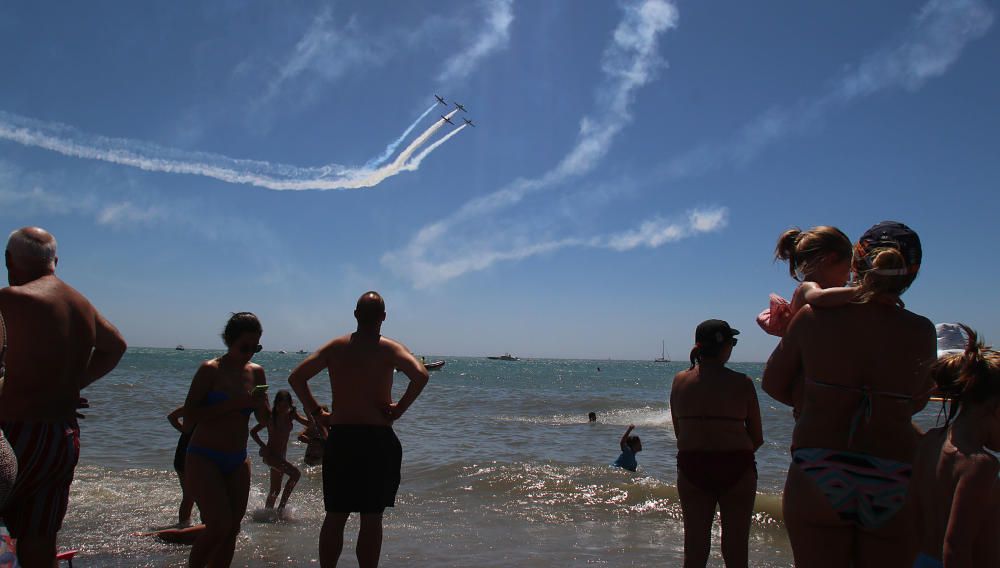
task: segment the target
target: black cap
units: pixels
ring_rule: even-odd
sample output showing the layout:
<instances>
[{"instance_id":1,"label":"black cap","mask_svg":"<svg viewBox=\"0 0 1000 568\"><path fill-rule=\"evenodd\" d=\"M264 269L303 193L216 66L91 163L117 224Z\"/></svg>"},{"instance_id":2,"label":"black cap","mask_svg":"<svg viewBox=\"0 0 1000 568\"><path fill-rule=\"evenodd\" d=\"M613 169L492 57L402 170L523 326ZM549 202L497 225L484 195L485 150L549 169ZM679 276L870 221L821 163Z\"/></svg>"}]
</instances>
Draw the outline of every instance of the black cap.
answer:
<instances>
[{"instance_id":1,"label":"black cap","mask_svg":"<svg viewBox=\"0 0 1000 568\"><path fill-rule=\"evenodd\" d=\"M905 274L915 274L919 269L922 259L922 247L918 234L904 224L893 221L884 221L867 230L859 241L860 252L867 258L868 253L874 250L884 248L892 248L897 250L903 255L906 265Z\"/></svg>"},{"instance_id":2,"label":"black cap","mask_svg":"<svg viewBox=\"0 0 1000 568\"><path fill-rule=\"evenodd\" d=\"M719 345L739 334L739 331L730 327L728 323L722 320L715 319L711 319L703 322L697 326L695 336L695 342L700 345Z\"/></svg>"}]
</instances>

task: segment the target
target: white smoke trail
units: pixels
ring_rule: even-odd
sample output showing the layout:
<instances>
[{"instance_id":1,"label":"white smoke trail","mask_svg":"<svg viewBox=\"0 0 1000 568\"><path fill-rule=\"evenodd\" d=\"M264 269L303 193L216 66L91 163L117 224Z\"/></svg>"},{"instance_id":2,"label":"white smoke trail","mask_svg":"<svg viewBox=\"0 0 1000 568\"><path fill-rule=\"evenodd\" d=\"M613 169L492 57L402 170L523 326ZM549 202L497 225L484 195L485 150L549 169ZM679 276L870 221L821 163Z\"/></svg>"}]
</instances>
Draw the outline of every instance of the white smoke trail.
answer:
<instances>
[{"instance_id":1,"label":"white smoke trail","mask_svg":"<svg viewBox=\"0 0 1000 568\"><path fill-rule=\"evenodd\" d=\"M404 170L413 171L417 167L406 167L408 159L433 136L446 122L439 119L405 148L393 162L375 169L350 168L334 164L317 167L300 167L263 161L235 159L215 154L185 151L133 140L87 134L67 125L56 123L48 123L0 111L0 140L7 140L26 146L42 148L68 156L101 161L138 168L145 171L197 175L231 183L247 184L274 190L322 190L355 189L372 187ZM445 115L449 120L457 113L457 109Z\"/></svg>"},{"instance_id":2,"label":"white smoke trail","mask_svg":"<svg viewBox=\"0 0 1000 568\"><path fill-rule=\"evenodd\" d=\"M405 165L404 169L411 171L417 170L424 158L425 158L437 148L446 142L468 126L467 124L463 124L452 131L425 149L406 165Z\"/></svg>"},{"instance_id":3,"label":"white smoke trail","mask_svg":"<svg viewBox=\"0 0 1000 568\"><path fill-rule=\"evenodd\" d=\"M364 169L372 169L378 167L390 158L397 148L409 135L421 121L437 107L439 103L435 103L426 110L410 125L403 132L396 140L387 145L382 155L372 159L363 166Z\"/></svg>"}]
</instances>

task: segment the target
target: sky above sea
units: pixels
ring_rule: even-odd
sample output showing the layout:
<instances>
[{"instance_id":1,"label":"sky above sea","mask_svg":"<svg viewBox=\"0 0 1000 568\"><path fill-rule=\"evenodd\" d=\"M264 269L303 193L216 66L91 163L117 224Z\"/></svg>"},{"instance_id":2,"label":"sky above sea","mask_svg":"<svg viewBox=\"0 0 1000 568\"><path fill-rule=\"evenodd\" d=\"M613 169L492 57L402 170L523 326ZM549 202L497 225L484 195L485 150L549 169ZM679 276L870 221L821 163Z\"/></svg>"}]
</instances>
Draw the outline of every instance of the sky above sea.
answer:
<instances>
[{"instance_id":1,"label":"sky above sea","mask_svg":"<svg viewBox=\"0 0 1000 568\"><path fill-rule=\"evenodd\" d=\"M853 238L885 218L902 221L921 234L925 257L918 280L904 297L907 307L936 321L964 321L1000 342L1000 304L992 297L1000 272L992 250L1000 240L1000 180L996 5L982 0L777 2L444 0L401 3L380 0L296 3L174 2L167 4L11 2L0 5L0 232L39 224L59 239L59 274L91 298L133 345L214 347L230 311L254 311L263 319L265 349L312 349L353 327L353 302L368 288L382 291L389 309L384 331L420 353L640 359L659 357L662 340L673 359L685 359L698 321L721 317L743 332L734 359L764 361L776 342L753 323L772 291L789 297L796 284L772 257L777 235L790 226L836 225Z\"/></svg>"}]
</instances>

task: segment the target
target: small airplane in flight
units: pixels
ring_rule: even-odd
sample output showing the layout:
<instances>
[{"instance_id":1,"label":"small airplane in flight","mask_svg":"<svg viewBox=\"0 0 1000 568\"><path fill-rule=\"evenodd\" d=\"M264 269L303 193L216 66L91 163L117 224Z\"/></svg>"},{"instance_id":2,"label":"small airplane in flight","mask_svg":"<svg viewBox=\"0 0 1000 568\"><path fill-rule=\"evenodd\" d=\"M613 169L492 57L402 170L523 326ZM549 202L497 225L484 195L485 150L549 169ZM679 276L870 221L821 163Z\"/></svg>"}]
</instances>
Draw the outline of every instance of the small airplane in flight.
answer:
<instances>
[{"instance_id":1,"label":"small airplane in flight","mask_svg":"<svg viewBox=\"0 0 1000 568\"><path fill-rule=\"evenodd\" d=\"M448 106L445 100L440 96L435 94L436 95L434 95L438 103L439 103L445 106Z\"/></svg>"},{"instance_id":2,"label":"small airplane in flight","mask_svg":"<svg viewBox=\"0 0 1000 568\"><path fill-rule=\"evenodd\" d=\"M457 102L453 102L453 103L455 107L463 112L467 112L465 107L461 104Z\"/></svg>"},{"instance_id":3,"label":"small airplane in flight","mask_svg":"<svg viewBox=\"0 0 1000 568\"><path fill-rule=\"evenodd\" d=\"M466 125L473 127L475 127L475 124L469 119L463 117L463 119Z\"/></svg>"},{"instance_id":4,"label":"small airplane in flight","mask_svg":"<svg viewBox=\"0 0 1000 568\"><path fill-rule=\"evenodd\" d=\"M442 115L441 118L443 120L449 124L455 125L454 124L447 116Z\"/></svg>"}]
</instances>

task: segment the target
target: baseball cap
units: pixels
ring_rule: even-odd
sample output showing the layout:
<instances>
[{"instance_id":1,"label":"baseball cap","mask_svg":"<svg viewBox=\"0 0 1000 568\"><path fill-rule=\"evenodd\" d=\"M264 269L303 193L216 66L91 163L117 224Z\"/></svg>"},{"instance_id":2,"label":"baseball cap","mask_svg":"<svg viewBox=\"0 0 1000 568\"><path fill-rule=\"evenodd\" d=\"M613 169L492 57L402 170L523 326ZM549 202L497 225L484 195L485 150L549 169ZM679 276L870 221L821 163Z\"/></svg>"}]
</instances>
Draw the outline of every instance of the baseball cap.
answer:
<instances>
[{"instance_id":1,"label":"baseball cap","mask_svg":"<svg viewBox=\"0 0 1000 568\"><path fill-rule=\"evenodd\" d=\"M722 320L714 319L710 319L699 324L696 329L695 338L696 343L702 345L719 345L739 334L739 331L730 327L728 323Z\"/></svg>"},{"instance_id":2,"label":"baseball cap","mask_svg":"<svg viewBox=\"0 0 1000 568\"><path fill-rule=\"evenodd\" d=\"M866 231L858 241L858 251L871 270L870 261L867 256L871 251L884 248L892 248L897 250L903 255L906 266L898 269L876 269L877 274L887 276L902 276L916 274L919 269L922 258L922 249L919 237L914 231L904 224L893 221L884 221L875 225Z\"/></svg>"}]
</instances>

